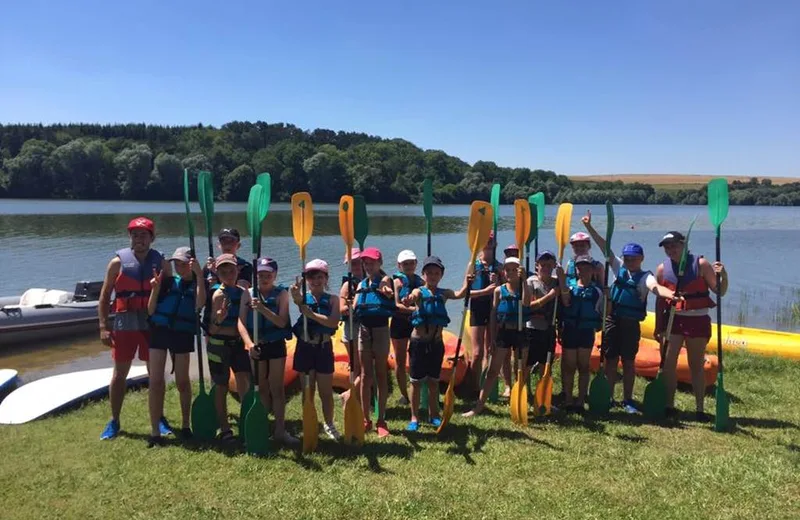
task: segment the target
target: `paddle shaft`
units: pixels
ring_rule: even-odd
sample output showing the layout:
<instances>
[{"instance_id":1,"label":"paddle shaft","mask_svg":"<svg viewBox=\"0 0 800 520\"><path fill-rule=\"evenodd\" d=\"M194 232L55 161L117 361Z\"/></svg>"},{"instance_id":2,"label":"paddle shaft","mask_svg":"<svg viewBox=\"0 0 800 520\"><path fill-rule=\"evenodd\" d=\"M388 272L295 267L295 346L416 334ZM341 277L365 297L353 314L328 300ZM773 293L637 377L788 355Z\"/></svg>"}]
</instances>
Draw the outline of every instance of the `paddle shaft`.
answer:
<instances>
[{"instance_id":1,"label":"paddle shaft","mask_svg":"<svg viewBox=\"0 0 800 520\"><path fill-rule=\"evenodd\" d=\"M716 326L717 332L717 348L719 371L723 373L722 346L722 332L721 328L722 322L722 297L720 287L721 289L721 274L716 272L717 298L717 306L716 310L717 318L717 322ZM718 226L715 240L716 254L716 261L721 263L721 244L720 229Z\"/></svg>"},{"instance_id":2,"label":"paddle shaft","mask_svg":"<svg viewBox=\"0 0 800 520\"><path fill-rule=\"evenodd\" d=\"M205 387L203 361L202 346L202 333L200 323L200 314L199 310L195 310L195 327L196 347L198 359L199 384L201 393L205 393ZM194 233L191 233L191 228L190 227L190 247L192 256L196 261ZM196 283L202 283L202 281L197 279L193 274ZM189 217L187 214L187 220Z\"/></svg>"}]
</instances>

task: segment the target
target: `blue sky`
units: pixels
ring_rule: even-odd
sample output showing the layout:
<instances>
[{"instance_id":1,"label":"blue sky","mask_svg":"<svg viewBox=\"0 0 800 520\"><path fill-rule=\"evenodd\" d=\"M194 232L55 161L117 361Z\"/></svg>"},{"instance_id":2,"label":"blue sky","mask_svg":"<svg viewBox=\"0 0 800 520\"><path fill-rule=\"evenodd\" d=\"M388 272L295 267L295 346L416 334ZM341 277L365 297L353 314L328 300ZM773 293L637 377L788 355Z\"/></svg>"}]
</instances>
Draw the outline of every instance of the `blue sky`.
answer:
<instances>
[{"instance_id":1,"label":"blue sky","mask_svg":"<svg viewBox=\"0 0 800 520\"><path fill-rule=\"evenodd\" d=\"M0 122L141 122L171 124L220 124L233 120L286 121L310 130L318 127L405 138L424 148L442 149L469 162L491 159L501 165L551 169L564 174L653 173L800 176L800 2L786 1L537 1L273 2L148 1L122 2L72 0L5 2L0 19Z\"/></svg>"}]
</instances>

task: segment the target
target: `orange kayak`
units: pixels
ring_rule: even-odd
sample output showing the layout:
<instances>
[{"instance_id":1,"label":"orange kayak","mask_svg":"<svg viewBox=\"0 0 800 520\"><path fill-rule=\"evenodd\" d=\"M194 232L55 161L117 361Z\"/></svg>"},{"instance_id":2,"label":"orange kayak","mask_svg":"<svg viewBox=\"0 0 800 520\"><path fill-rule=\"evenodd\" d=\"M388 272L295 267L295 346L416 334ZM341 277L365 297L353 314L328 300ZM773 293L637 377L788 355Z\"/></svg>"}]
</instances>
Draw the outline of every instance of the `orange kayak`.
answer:
<instances>
[{"instance_id":1,"label":"orange kayak","mask_svg":"<svg viewBox=\"0 0 800 520\"><path fill-rule=\"evenodd\" d=\"M445 349L445 354L440 375L440 382L449 383L453 368L453 363L451 359L455 354L458 338L457 336L446 329L443 333L443 338ZM455 379L454 383L457 387L463 380L467 371L467 364L465 358L466 354L464 350L464 346L462 341L462 348L456 366ZM389 367L393 370L398 366L393 352L390 352L388 360ZM409 367L409 360L407 356L406 363L407 370Z\"/></svg>"}]
</instances>

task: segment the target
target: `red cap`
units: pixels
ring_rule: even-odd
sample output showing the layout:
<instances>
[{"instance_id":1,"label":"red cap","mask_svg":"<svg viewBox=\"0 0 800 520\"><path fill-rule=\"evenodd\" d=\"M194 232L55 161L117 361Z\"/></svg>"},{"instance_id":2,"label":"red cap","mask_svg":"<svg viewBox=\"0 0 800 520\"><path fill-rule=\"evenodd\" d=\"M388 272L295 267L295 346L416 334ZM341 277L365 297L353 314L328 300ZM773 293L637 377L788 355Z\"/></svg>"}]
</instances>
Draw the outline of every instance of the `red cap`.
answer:
<instances>
[{"instance_id":1,"label":"red cap","mask_svg":"<svg viewBox=\"0 0 800 520\"><path fill-rule=\"evenodd\" d=\"M154 237L155 233L155 227L153 221L145 217L136 217L129 222L127 229L129 232L135 229L145 229L150 232Z\"/></svg>"},{"instance_id":2,"label":"red cap","mask_svg":"<svg viewBox=\"0 0 800 520\"><path fill-rule=\"evenodd\" d=\"M364 249L361 253L360 257L363 258L370 259L378 261L382 261L382 255L379 249L373 247L369 247Z\"/></svg>"}]
</instances>

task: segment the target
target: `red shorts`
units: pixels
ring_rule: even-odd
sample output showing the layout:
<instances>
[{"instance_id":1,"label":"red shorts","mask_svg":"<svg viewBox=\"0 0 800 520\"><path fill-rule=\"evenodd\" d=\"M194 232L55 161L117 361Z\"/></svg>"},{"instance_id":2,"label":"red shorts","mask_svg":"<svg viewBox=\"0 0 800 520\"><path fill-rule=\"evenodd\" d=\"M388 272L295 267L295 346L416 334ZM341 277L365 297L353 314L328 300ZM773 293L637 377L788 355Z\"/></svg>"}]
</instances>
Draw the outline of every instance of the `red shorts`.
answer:
<instances>
[{"instance_id":1,"label":"red shorts","mask_svg":"<svg viewBox=\"0 0 800 520\"><path fill-rule=\"evenodd\" d=\"M126 363L133 361L138 348L138 356L141 361L149 361L150 330L144 330L134 331L124 330L122 331L112 331L111 334L112 345L111 349L112 359L119 362Z\"/></svg>"},{"instance_id":2,"label":"red shorts","mask_svg":"<svg viewBox=\"0 0 800 520\"><path fill-rule=\"evenodd\" d=\"M711 319L709 315L693 316L682 316L675 314L671 334L676 335L680 335L687 338L703 338L707 340L711 339Z\"/></svg>"}]
</instances>

